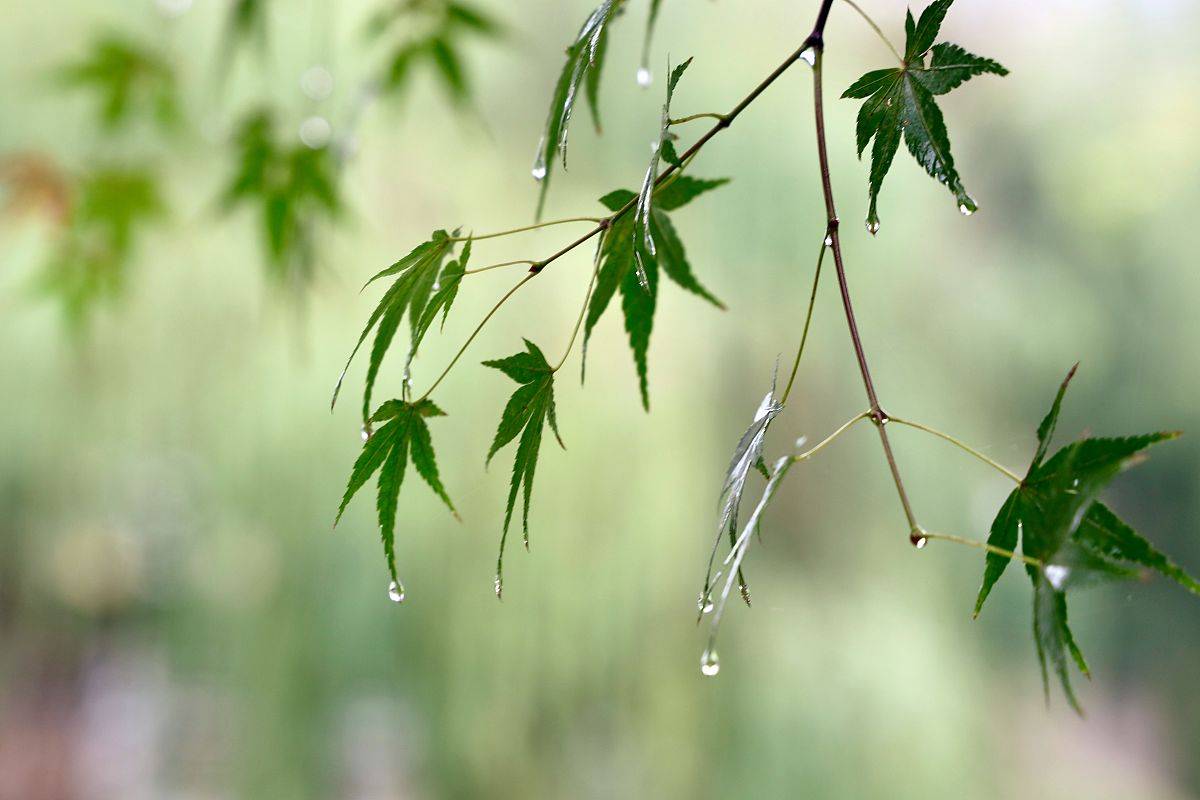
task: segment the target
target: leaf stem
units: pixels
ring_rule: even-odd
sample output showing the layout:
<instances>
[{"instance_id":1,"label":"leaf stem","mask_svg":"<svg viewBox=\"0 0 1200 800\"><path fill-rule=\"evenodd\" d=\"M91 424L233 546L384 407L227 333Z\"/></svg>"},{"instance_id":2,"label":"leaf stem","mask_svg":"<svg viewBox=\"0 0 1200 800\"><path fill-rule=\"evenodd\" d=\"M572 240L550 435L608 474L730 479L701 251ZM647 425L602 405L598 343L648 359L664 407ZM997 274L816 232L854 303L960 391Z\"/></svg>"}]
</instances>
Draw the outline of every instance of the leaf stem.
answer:
<instances>
[{"instance_id":1,"label":"leaf stem","mask_svg":"<svg viewBox=\"0 0 1200 800\"><path fill-rule=\"evenodd\" d=\"M946 441L978 459L1004 475L1014 482L1020 484L1022 479L1018 475L981 452L952 436L941 431L923 424L893 416L890 416L891 422L913 428L930 434Z\"/></svg>"},{"instance_id":2,"label":"leaf stem","mask_svg":"<svg viewBox=\"0 0 1200 800\"><path fill-rule=\"evenodd\" d=\"M500 268L515 265L531 265L537 262L527 259L522 259L494 264L472 269L465 270L462 274L467 275L474 274Z\"/></svg>"},{"instance_id":3,"label":"leaf stem","mask_svg":"<svg viewBox=\"0 0 1200 800\"><path fill-rule=\"evenodd\" d=\"M723 120L725 115L714 112L702 112L678 118L668 119L668 125L675 126L699 119L706 118L710 118L718 120Z\"/></svg>"},{"instance_id":4,"label":"leaf stem","mask_svg":"<svg viewBox=\"0 0 1200 800\"><path fill-rule=\"evenodd\" d=\"M886 429L888 417L881 408L874 386L857 325L847 281L840 243L837 214L833 196L826 141L822 84L823 39L820 34L833 0L823 0L818 16L818 24L810 38L814 52L812 68L814 92L814 109L817 145L824 202L827 214L828 236L831 243L842 302L857 361L870 406L872 419L876 425L884 452L909 528L909 539L915 545L918 541L918 524L900 474Z\"/></svg>"},{"instance_id":5,"label":"leaf stem","mask_svg":"<svg viewBox=\"0 0 1200 800\"><path fill-rule=\"evenodd\" d=\"M461 242L469 240L481 240L501 237L557 225L579 222L601 223L603 218L585 216L554 220L486 234L461 237L450 237L451 242Z\"/></svg>"},{"instance_id":6,"label":"leaf stem","mask_svg":"<svg viewBox=\"0 0 1200 800\"><path fill-rule=\"evenodd\" d=\"M1016 558L1029 565L1042 568L1044 564L1041 560L1023 555L991 544L953 535L934 533L919 530L919 534L923 539L945 541L977 548L1009 558Z\"/></svg>"},{"instance_id":7,"label":"leaf stem","mask_svg":"<svg viewBox=\"0 0 1200 800\"><path fill-rule=\"evenodd\" d=\"M418 403L429 397L437 387L442 382L489 320L500 308L509 299L532 278L533 274L527 274L519 281L504 295L500 299L479 323L446 367L425 393L414 402Z\"/></svg>"},{"instance_id":8,"label":"leaf stem","mask_svg":"<svg viewBox=\"0 0 1200 800\"><path fill-rule=\"evenodd\" d=\"M600 266L604 235L598 242L594 266L579 314L562 357L552 369L551 372L557 372L565 363L572 349L582 325L597 278Z\"/></svg>"},{"instance_id":9,"label":"leaf stem","mask_svg":"<svg viewBox=\"0 0 1200 800\"><path fill-rule=\"evenodd\" d=\"M807 460L815 456L818 452L831 443L846 431L862 420L871 417L872 411L869 409L862 412L849 420L837 429L817 445L810 449L791 458L793 463Z\"/></svg>"},{"instance_id":10,"label":"leaf stem","mask_svg":"<svg viewBox=\"0 0 1200 800\"><path fill-rule=\"evenodd\" d=\"M853 0L842 0L848 5L857 12L860 16L884 43L888 48L900 64L904 65L904 60L890 40L883 32L877 23Z\"/></svg>"},{"instance_id":11,"label":"leaf stem","mask_svg":"<svg viewBox=\"0 0 1200 800\"><path fill-rule=\"evenodd\" d=\"M785 405L792 389L798 370L804 350L811 324L824 256L827 248L823 240L818 256L809 303L801 339L791 373L780 402L781 405Z\"/></svg>"}]
</instances>

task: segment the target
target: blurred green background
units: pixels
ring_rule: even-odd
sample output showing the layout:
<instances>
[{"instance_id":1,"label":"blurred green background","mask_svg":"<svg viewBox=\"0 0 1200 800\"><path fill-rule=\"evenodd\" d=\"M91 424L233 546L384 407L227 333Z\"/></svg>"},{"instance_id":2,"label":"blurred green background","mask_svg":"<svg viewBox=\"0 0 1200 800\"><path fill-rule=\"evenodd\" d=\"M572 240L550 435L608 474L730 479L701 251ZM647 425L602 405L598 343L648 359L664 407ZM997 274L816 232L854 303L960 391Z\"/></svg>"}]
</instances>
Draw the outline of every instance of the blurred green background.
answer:
<instances>
[{"instance_id":1,"label":"blurred green background","mask_svg":"<svg viewBox=\"0 0 1200 800\"><path fill-rule=\"evenodd\" d=\"M275 2L266 55L240 54L223 86L216 79L225 1L8 3L0 31L0 154L39 154L68 170L111 161L155 166L170 213L140 241L124 289L73 333L57 304L34 288L55 236L53 213L7 206L0 243L0 798L426 798L441 797L1200 798L1200 602L1161 580L1092 591L1072 602L1072 623L1097 677L1080 688L1089 719L1078 720L1058 697L1045 709L1029 628L1029 586L1012 571L980 619L970 621L982 555L950 544L913 551L873 432L863 426L790 476L747 565L756 607L732 609L721 635L722 673L703 679L695 608L726 457L768 385L775 359L793 354L823 225L806 69L801 63L702 153L695 173L736 179L675 216L699 278L730 306L725 314L666 286L651 347L651 414L643 414L618 313L610 312L591 341L587 386L561 381L557 401L567 452L546 446L534 494L531 554L510 547L503 604L491 587L511 453L484 472L482 458L512 384L476 362L515 352L523 335L556 352L571 331L591 257L579 250L508 304L435 396L450 416L432 422L443 479L464 520L457 524L415 478L402 491L397 555L409 598L390 604L371 497L358 498L336 533L329 526L360 442L354 397L328 414L331 385L378 294L360 283L441 226L491 230L529 223L537 194L528 170L565 45L591 7L583 0L478 3L508 27L506 38L464 49L473 105L456 110L427 71L403 95L368 107L342 185L347 211L339 227L320 231L316 279L300 294L267 279L254 214L214 212L233 165L227 140L240 113L266 98L291 132L311 113L345 126L357 87L381 55L362 45L361 26L379 0ZM962 176L983 211L963 220L949 195L902 155L883 189L879 237L865 233L866 166L853 156L854 103L832 99L860 72L888 63L887 52L846 6L836 5L826 36L832 166L862 333L887 410L954 432L1014 468L1028 463L1035 427L1067 367L1082 361L1060 431L1117 434L1168 427L1200 432L1198 253L1200 9L1194 2L962 2L949 15L943 36L1005 63L1011 76L976 80L943 102ZM654 65L697 57L674 105L677 114L728 109L806 35L817 3L666 1L654 44ZM650 92L634 82L646 5L636 1L614 32L603 87L604 137L577 116L569 172L556 174L547 216L598 213L597 196L639 182L661 107L662 67ZM101 135L89 97L62 89L47 75L113 29L169 52L184 92L180 133ZM1200 569L1200 438L1187 435L1117 481L1108 498L1122 515L1193 573ZM796 396L772 431L768 456L825 433L865 406L833 280L824 281ZM924 525L981 539L1008 488L1003 479L941 443L897 429L897 456ZM426 386L512 277L497 270L466 282L444 336L426 342L414 379ZM558 228L476 246L476 264L551 253L574 233ZM307 100L298 81L311 65L326 65L335 80L328 100ZM863 0L892 36L900 37L903 4ZM399 357L385 365L378 397L399 392Z\"/></svg>"}]
</instances>

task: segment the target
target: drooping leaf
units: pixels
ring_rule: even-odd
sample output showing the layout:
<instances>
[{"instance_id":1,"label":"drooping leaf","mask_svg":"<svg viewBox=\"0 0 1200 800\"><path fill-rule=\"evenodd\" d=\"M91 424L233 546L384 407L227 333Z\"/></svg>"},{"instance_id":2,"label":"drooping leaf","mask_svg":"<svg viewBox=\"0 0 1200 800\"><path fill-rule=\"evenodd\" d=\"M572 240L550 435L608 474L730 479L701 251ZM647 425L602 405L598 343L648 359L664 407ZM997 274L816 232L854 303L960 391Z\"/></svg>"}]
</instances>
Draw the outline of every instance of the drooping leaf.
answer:
<instances>
[{"instance_id":1,"label":"drooping leaf","mask_svg":"<svg viewBox=\"0 0 1200 800\"><path fill-rule=\"evenodd\" d=\"M1052 405L1037 431L1038 447L1026 477L1009 496L992 524L988 543L1000 551L1019 552L1035 562L1025 564L1035 592L1034 632L1044 677L1047 673L1047 661L1058 677L1073 708L1079 709L1066 672L1067 654L1086 674L1086 665L1067 624L1065 591L1070 588L1135 576L1133 564L1159 571L1192 591L1200 593L1200 585L1123 522L1096 497L1118 473L1139 458L1146 447L1176 437L1175 433L1157 433L1121 438L1088 438L1068 444L1046 459L1068 383L1076 371L1073 367L1060 387ZM994 550L986 555L984 579L975 604L976 615L1012 558Z\"/></svg>"},{"instance_id":2,"label":"drooping leaf","mask_svg":"<svg viewBox=\"0 0 1200 800\"><path fill-rule=\"evenodd\" d=\"M402 258L372 277L366 285L385 277L397 276L369 318L340 375L334 390L331 407L335 404L346 374L356 354L372 330L376 330L364 386L363 417L367 420L373 387L383 360L405 315L409 316L412 333L408 364L437 313L447 314L455 296L469 250L464 248L464 258L442 271L442 264L453 248L455 239L443 229L432 232L429 240L419 245ZM431 302L435 308L426 320L426 309ZM445 286L439 276L445 274Z\"/></svg>"},{"instance_id":3,"label":"drooping leaf","mask_svg":"<svg viewBox=\"0 0 1200 800\"><path fill-rule=\"evenodd\" d=\"M860 157L873 138L869 184L868 230L875 234L879 226L877 207L878 195L902 138L911 154L930 176L946 186L955 197L961 214L968 215L977 210L977 205L967 193L955 167L946 126L934 96L947 93L972 77L987 73L1005 76L1008 70L995 61L968 53L959 46L947 43L933 45L952 0L934 0L915 23L910 12L907 17L905 59L901 67L869 71L853 83L843 94L843 98L863 99L856 125L857 148Z\"/></svg>"},{"instance_id":4,"label":"drooping leaf","mask_svg":"<svg viewBox=\"0 0 1200 800\"><path fill-rule=\"evenodd\" d=\"M604 0L588 16L572 44L566 50L567 59L553 92L545 127L536 152L532 173L536 180L541 182L536 216L540 219L556 158L560 158L565 169L569 127L580 86L590 71L598 71L602 65L598 58L608 24L621 4L621 0Z\"/></svg>"},{"instance_id":5,"label":"drooping leaf","mask_svg":"<svg viewBox=\"0 0 1200 800\"><path fill-rule=\"evenodd\" d=\"M720 493L717 533L710 555L704 586L701 596L701 608L706 608L711 600L711 590L714 579L713 570L722 539L728 537L731 549L731 558L738 545L738 518L747 479L752 470L765 469L763 461L763 450L767 430L773 420L783 409L776 396L776 383L773 377L771 390L763 397L750 425L740 438L733 452ZM740 571L741 558L737 557L737 578L743 597L749 597L744 576ZM757 514L751 522L757 524ZM770 498L764 493L764 502ZM772 473L766 473L769 480Z\"/></svg>"},{"instance_id":6,"label":"drooping leaf","mask_svg":"<svg viewBox=\"0 0 1200 800\"><path fill-rule=\"evenodd\" d=\"M634 223L633 227L635 264L635 274L643 289L649 291L649 283L645 265L646 260L656 255L656 246L652 220L654 191L658 180L660 160L664 143L667 139L670 123L670 105L676 86L693 59L689 58L671 71L667 86L666 99L662 109L659 136L654 144L652 155L638 197L637 204L634 210Z\"/></svg>"},{"instance_id":7,"label":"drooping leaf","mask_svg":"<svg viewBox=\"0 0 1200 800\"><path fill-rule=\"evenodd\" d=\"M503 581L503 559L507 536L519 490L523 489L522 529L525 548L529 547L528 522L532 487L544 428L547 420L559 445L563 447L557 426L553 388L554 369L549 365L540 349L526 338L526 351L501 359L482 362L486 366L498 369L520 385L507 403L487 456L488 463L497 452L520 434L514 462L497 564L496 593L501 596Z\"/></svg>"},{"instance_id":8,"label":"drooping leaf","mask_svg":"<svg viewBox=\"0 0 1200 800\"><path fill-rule=\"evenodd\" d=\"M413 403L393 399L383 404L372 419L383 424L364 442L362 450L354 465L334 523L337 525L350 501L375 472L379 472L377 487L377 511L388 570L393 580L399 582L394 556L395 527L399 493L410 456L418 473L456 516L456 512L439 478L430 435L425 418L445 415L431 400L425 399Z\"/></svg>"},{"instance_id":9,"label":"drooping leaf","mask_svg":"<svg viewBox=\"0 0 1200 800\"><path fill-rule=\"evenodd\" d=\"M584 329L584 350L595 326L619 290L626 327L637 370L643 406L649 408L647 354L656 305L660 266L669 278L685 289L722 308L721 303L695 278L681 241L667 213L684 205L705 192L724 184L725 180L700 180L681 175L667 180L655 192L655 200L651 210L649 231L658 242L656 255L638 247L633 213L625 213L613 223L602 242L599 254L600 262L594 289L588 305ZM635 201L639 195L627 190L617 190L599 199L606 208L614 212ZM636 267L639 250L646 283L640 282Z\"/></svg>"},{"instance_id":10,"label":"drooping leaf","mask_svg":"<svg viewBox=\"0 0 1200 800\"><path fill-rule=\"evenodd\" d=\"M639 82L646 87L651 83L650 66L650 54L651 44L661 6L661 0L650 0L643 42L639 72Z\"/></svg>"},{"instance_id":11,"label":"drooping leaf","mask_svg":"<svg viewBox=\"0 0 1200 800\"><path fill-rule=\"evenodd\" d=\"M94 42L88 55L79 61L60 68L58 75L63 84L70 87L90 90L97 95L101 127L111 130L136 118L153 120L163 128L170 129L177 124L180 116L177 81L173 67L163 55L133 41L109 35Z\"/></svg>"}]
</instances>

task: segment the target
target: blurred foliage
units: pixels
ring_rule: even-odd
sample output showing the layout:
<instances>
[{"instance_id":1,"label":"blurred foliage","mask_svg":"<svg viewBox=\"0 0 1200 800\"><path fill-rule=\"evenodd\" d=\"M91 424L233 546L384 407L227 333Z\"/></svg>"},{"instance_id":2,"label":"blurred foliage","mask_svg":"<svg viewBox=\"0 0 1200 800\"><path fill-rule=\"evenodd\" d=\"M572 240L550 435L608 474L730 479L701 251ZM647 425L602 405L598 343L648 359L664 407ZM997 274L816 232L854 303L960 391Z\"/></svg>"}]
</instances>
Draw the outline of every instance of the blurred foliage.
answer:
<instances>
[{"instance_id":1,"label":"blurred foliage","mask_svg":"<svg viewBox=\"0 0 1200 800\"><path fill-rule=\"evenodd\" d=\"M219 201L226 212L241 206L253 207L260 216L265 247L272 277L282 284L303 286L312 276L316 264L315 233L321 225L337 218L342 209L333 154L326 144L316 146L280 139L270 110L258 110L247 116L240 125L235 139L236 167Z\"/></svg>"},{"instance_id":2,"label":"blurred foliage","mask_svg":"<svg viewBox=\"0 0 1200 800\"><path fill-rule=\"evenodd\" d=\"M58 78L64 86L87 91L95 96L102 127L112 130L136 119L149 120L164 128L173 128L179 123L180 105L174 67L166 58L149 48L116 34L109 34L94 41L88 54L79 60L59 69Z\"/></svg>"}]
</instances>

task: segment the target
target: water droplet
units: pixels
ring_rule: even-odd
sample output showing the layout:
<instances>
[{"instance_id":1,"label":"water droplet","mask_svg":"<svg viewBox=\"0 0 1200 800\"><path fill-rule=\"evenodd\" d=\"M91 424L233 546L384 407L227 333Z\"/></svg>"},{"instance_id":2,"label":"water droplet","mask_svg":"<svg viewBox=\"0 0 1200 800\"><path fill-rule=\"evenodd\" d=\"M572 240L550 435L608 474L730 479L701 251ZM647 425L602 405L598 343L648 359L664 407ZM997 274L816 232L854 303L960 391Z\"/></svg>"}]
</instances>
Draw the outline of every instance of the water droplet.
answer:
<instances>
[{"instance_id":1,"label":"water droplet","mask_svg":"<svg viewBox=\"0 0 1200 800\"><path fill-rule=\"evenodd\" d=\"M1055 590L1061 590L1070 573L1070 568L1059 565L1050 564L1045 566L1044 570L1046 578Z\"/></svg>"},{"instance_id":2,"label":"water droplet","mask_svg":"<svg viewBox=\"0 0 1200 800\"><path fill-rule=\"evenodd\" d=\"M831 235L827 235L824 240L824 247L832 247L833 243L833 239Z\"/></svg>"},{"instance_id":3,"label":"water droplet","mask_svg":"<svg viewBox=\"0 0 1200 800\"><path fill-rule=\"evenodd\" d=\"M403 585L397 581L394 580L390 582L388 589L388 596L391 601L395 603L400 603L404 601L405 597L405 591Z\"/></svg>"},{"instance_id":4,"label":"water droplet","mask_svg":"<svg viewBox=\"0 0 1200 800\"><path fill-rule=\"evenodd\" d=\"M711 648L706 648L701 658L701 665L700 667L702 675L709 677L717 675L720 670L719 657L716 651Z\"/></svg>"},{"instance_id":5,"label":"water droplet","mask_svg":"<svg viewBox=\"0 0 1200 800\"><path fill-rule=\"evenodd\" d=\"M880 228L880 224L878 220L868 220L866 223L866 228L869 233L873 236L877 234Z\"/></svg>"},{"instance_id":6,"label":"water droplet","mask_svg":"<svg viewBox=\"0 0 1200 800\"><path fill-rule=\"evenodd\" d=\"M816 50L810 47L804 50L800 55L801 60L802 60L811 67L815 66L816 58Z\"/></svg>"},{"instance_id":7,"label":"water droplet","mask_svg":"<svg viewBox=\"0 0 1200 800\"><path fill-rule=\"evenodd\" d=\"M440 281L435 280L435 281L432 286L432 290L435 292L439 291L441 287L440 286Z\"/></svg>"},{"instance_id":8,"label":"water droplet","mask_svg":"<svg viewBox=\"0 0 1200 800\"><path fill-rule=\"evenodd\" d=\"M545 137L539 143L537 156L531 170L532 177L537 181L543 181L547 174L547 167L545 159Z\"/></svg>"},{"instance_id":9,"label":"water droplet","mask_svg":"<svg viewBox=\"0 0 1200 800\"><path fill-rule=\"evenodd\" d=\"M371 438L372 432L367 426L363 426L361 430L361 438L363 442L367 442Z\"/></svg>"},{"instance_id":10,"label":"water droplet","mask_svg":"<svg viewBox=\"0 0 1200 800\"><path fill-rule=\"evenodd\" d=\"M965 203L960 203L958 207L960 213L964 216L970 216L974 213L976 209L970 206Z\"/></svg>"},{"instance_id":11,"label":"water droplet","mask_svg":"<svg viewBox=\"0 0 1200 800\"><path fill-rule=\"evenodd\" d=\"M300 87L303 93L312 100L319 101L326 99L330 96L333 90L334 81L332 73L323 65L318 64L310 67L303 72L300 79Z\"/></svg>"},{"instance_id":12,"label":"water droplet","mask_svg":"<svg viewBox=\"0 0 1200 800\"><path fill-rule=\"evenodd\" d=\"M796 441L794 446L798 449L803 448L807 441L807 436L803 435L794 440Z\"/></svg>"},{"instance_id":13,"label":"water droplet","mask_svg":"<svg viewBox=\"0 0 1200 800\"><path fill-rule=\"evenodd\" d=\"M913 531L910 535L910 543L918 550L925 548L928 543L928 538L918 531Z\"/></svg>"},{"instance_id":14,"label":"water droplet","mask_svg":"<svg viewBox=\"0 0 1200 800\"><path fill-rule=\"evenodd\" d=\"M712 612L714 608L714 604L711 598L711 595L706 596L702 594L698 596L697 603L697 609L703 614L707 614Z\"/></svg>"},{"instance_id":15,"label":"water droplet","mask_svg":"<svg viewBox=\"0 0 1200 800\"><path fill-rule=\"evenodd\" d=\"M652 83L653 78L650 70L646 66L642 66L637 69L636 80L638 85L644 88L649 87Z\"/></svg>"},{"instance_id":16,"label":"water droplet","mask_svg":"<svg viewBox=\"0 0 1200 800\"><path fill-rule=\"evenodd\" d=\"M503 583L502 578L498 573L494 579L494 588L495 594L498 599L502 599Z\"/></svg>"},{"instance_id":17,"label":"water droplet","mask_svg":"<svg viewBox=\"0 0 1200 800\"><path fill-rule=\"evenodd\" d=\"M328 120L321 116L315 115L304 120L301 124L299 130L299 137L306 146L314 150L322 148L328 143L332 135L332 128Z\"/></svg>"}]
</instances>

